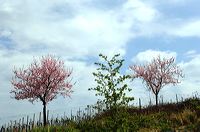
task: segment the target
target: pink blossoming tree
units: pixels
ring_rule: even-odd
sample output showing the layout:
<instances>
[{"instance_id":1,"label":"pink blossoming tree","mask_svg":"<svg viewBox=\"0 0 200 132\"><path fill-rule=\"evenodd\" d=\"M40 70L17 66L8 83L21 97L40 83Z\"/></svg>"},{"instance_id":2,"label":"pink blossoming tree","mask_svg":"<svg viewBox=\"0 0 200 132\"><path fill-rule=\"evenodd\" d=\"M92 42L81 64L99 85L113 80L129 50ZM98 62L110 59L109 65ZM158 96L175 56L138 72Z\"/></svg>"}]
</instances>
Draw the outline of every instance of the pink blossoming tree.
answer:
<instances>
[{"instance_id":1,"label":"pink blossoming tree","mask_svg":"<svg viewBox=\"0 0 200 132\"><path fill-rule=\"evenodd\" d=\"M46 114L46 105L51 101L57 97L57 95L61 95L65 97L70 96L72 85L69 80L68 80L72 73L72 70L65 70L64 66L64 62L54 58L54 57L49 55L47 56L43 56L39 62L35 60L33 62L27 69L22 68L20 69L14 69L14 77L13 77L11 82L15 89L10 92L14 94L14 98L18 100L26 99L30 99L28 100L33 103L35 101L41 101L43 104L43 121L44 127L47 123Z\"/></svg>"},{"instance_id":2,"label":"pink blossoming tree","mask_svg":"<svg viewBox=\"0 0 200 132\"><path fill-rule=\"evenodd\" d=\"M180 83L180 77L183 77L182 71L175 63L175 59L176 58L172 57L168 59L164 58L162 60L160 56L156 57L158 58L155 58L149 63L145 65L136 65L130 66L130 69L134 72L133 74L133 78L141 78L146 85L148 89L152 91L156 98L156 105L158 105L158 95L161 89L166 85L171 84L175 85L178 83Z\"/></svg>"}]
</instances>

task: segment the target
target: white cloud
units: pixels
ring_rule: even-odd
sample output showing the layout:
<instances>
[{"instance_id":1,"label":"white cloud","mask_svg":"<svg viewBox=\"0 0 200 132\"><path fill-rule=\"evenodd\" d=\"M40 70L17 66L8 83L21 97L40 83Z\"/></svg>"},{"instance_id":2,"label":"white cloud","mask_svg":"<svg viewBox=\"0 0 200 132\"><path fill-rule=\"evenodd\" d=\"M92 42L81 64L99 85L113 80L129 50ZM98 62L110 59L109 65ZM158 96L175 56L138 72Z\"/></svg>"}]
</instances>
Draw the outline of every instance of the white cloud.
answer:
<instances>
[{"instance_id":1,"label":"white cloud","mask_svg":"<svg viewBox=\"0 0 200 132\"><path fill-rule=\"evenodd\" d=\"M182 37L200 37L200 20L192 20L194 21L190 21L182 24L176 27L171 31L173 35L179 36Z\"/></svg>"},{"instance_id":2,"label":"white cloud","mask_svg":"<svg viewBox=\"0 0 200 132\"><path fill-rule=\"evenodd\" d=\"M200 78L200 69L199 71L200 63L200 55L198 54L194 56L189 60L187 61L183 61L180 63L179 64L182 69L185 76L182 80L182 81L178 88L179 88L180 92L178 92L182 95L185 95L187 97L191 97L191 95L192 95L197 92L197 93L199 92Z\"/></svg>"},{"instance_id":3,"label":"white cloud","mask_svg":"<svg viewBox=\"0 0 200 132\"><path fill-rule=\"evenodd\" d=\"M195 7L195 9L188 9L188 11L195 12L195 10L198 15L196 10L196 5L194 6L193 4L200 4L195 0L188 1L186 0L151 0L143 2L136 0L129 0L127 3L127 9L133 9L136 14L132 13L128 16L133 16L129 18L131 19L135 19L137 23L134 23L135 28L131 27L134 29L137 36L148 37L154 37L159 35L166 37L200 37L200 22L199 17L200 16L196 15L193 16L191 13L190 17L187 16L190 12L188 14L183 12L183 13L179 12L179 10L190 8ZM178 11L178 12L173 15L170 15L174 12L169 10L171 5L173 10L174 9ZM139 4L140 9L136 10L137 8Z\"/></svg>"},{"instance_id":4,"label":"white cloud","mask_svg":"<svg viewBox=\"0 0 200 132\"><path fill-rule=\"evenodd\" d=\"M193 20L194 18L183 19L181 18L167 18L170 16L166 16L160 12L158 17L151 22L136 26L140 29L137 33L137 36L147 37L151 37L160 36L167 38L168 37L172 38L177 37L200 37L200 21L199 19Z\"/></svg>"},{"instance_id":5,"label":"white cloud","mask_svg":"<svg viewBox=\"0 0 200 132\"><path fill-rule=\"evenodd\" d=\"M124 10L128 13L125 14L131 19L135 19L135 20L140 22L147 23L153 21L154 21L154 20L159 13L156 9L152 8L150 5L146 4L141 1L137 0L128 0L123 6Z\"/></svg>"},{"instance_id":6,"label":"white cloud","mask_svg":"<svg viewBox=\"0 0 200 132\"><path fill-rule=\"evenodd\" d=\"M192 55L197 53L196 50L191 50L187 51L186 55Z\"/></svg>"},{"instance_id":7,"label":"white cloud","mask_svg":"<svg viewBox=\"0 0 200 132\"><path fill-rule=\"evenodd\" d=\"M174 4L186 3L185 2L187 1L185 0L168 0L167 2ZM165 0L163 0L163 1L164 1Z\"/></svg>"},{"instance_id":8,"label":"white cloud","mask_svg":"<svg viewBox=\"0 0 200 132\"><path fill-rule=\"evenodd\" d=\"M190 50L185 53L186 57L193 58L198 56L198 54L196 50Z\"/></svg>"},{"instance_id":9,"label":"white cloud","mask_svg":"<svg viewBox=\"0 0 200 132\"><path fill-rule=\"evenodd\" d=\"M176 52L168 51L164 51L152 50L151 49L141 52L140 51L137 55L132 58L132 62L137 63L143 63L151 61L151 60L159 55L160 55L161 58L168 58L175 57L176 59L177 54Z\"/></svg>"},{"instance_id":10,"label":"white cloud","mask_svg":"<svg viewBox=\"0 0 200 132\"><path fill-rule=\"evenodd\" d=\"M184 62L184 61L180 63L181 67L184 69L185 75L187 79L188 80L192 83L194 84L199 83L200 83L200 72L199 68L200 64L200 55L197 55L190 60L186 62Z\"/></svg>"},{"instance_id":11,"label":"white cloud","mask_svg":"<svg viewBox=\"0 0 200 132\"><path fill-rule=\"evenodd\" d=\"M168 1L164 0L151 0L151 2L154 2L156 4L164 3L165 4L175 5L179 5L179 6L187 3L193 0L187 1L189 0L166 0Z\"/></svg>"},{"instance_id":12,"label":"white cloud","mask_svg":"<svg viewBox=\"0 0 200 132\"><path fill-rule=\"evenodd\" d=\"M10 31L6 30L1 30L0 28L0 37L10 37L11 33Z\"/></svg>"},{"instance_id":13,"label":"white cloud","mask_svg":"<svg viewBox=\"0 0 200 132\"><path fill-rule=\"evenodd\" d=\"M102 10L98 8L93 7L89 7L89 3L94 2L90 0L78 1L74 2L61 0L48 2L50 1L42 0L44 1L4 1L0 6L0 17L3 18L0 24L2 26L9 32L11 32L10 39L16 44L18 49L22 50L29 50L33 48L40 50L39 48L34 48L37 47L47 48L52 52L59 52L66 55L66 56L79 57L86 55L95 55L100 52L106 53L119 52L123 54L125 53L125 47L130 38L134 37L134 31L132 31L132 27L137 24L142 25L141 23L147 23L154 20L157 12L149 5L137 0L129 0L120 6L116 10L115 8L108 10ZM60 7L63 10L59 10Z\"/></svg>"}]
</instances>

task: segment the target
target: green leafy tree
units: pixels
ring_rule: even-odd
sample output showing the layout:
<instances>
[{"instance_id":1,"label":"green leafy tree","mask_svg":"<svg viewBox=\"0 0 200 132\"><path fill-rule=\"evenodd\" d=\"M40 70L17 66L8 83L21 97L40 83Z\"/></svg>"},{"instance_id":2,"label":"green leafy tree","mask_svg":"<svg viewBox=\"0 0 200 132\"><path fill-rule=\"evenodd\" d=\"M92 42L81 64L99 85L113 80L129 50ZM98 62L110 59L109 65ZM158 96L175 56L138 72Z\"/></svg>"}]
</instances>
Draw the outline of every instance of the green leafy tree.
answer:
<instances>
[{"instance_id":1,"label":"green leafy tree","mask_svg":"<svg viewBox=\"0 0 200 132\"><path fill-rule=\"evenodd\" d=\"M94 64L98 66L97 70L98 71L93 73L97 86L93 88L88 89L91 90L95 90L96 92L96 96L101 96L104 98L100 101L105 104L107 110L112 110L112 115L111 115L114 122L112 127L117 129L118 126L116 125L119 125L117 119L119 113L119 109L118 108L124 106L122 107L129 105L127 104L135 98L131 97L127 97L126 92L128 91L130 92L131 90L125 82L126 80L131 79L131 76L129 75L121 75L120 72L120 68L122 67L124 60L125 59L120 59L120 54L117 54L115 55L110 59L109 60L107 56L100 54L99 53L99 57L103 59L103 62L97 62Z\"/></svg>"},{"instance_id":2,"label":"green leafy tree","mask_svg":"<svg viewBox=\"0 0 200 132\"><path fill-rule=\"evenodd\" d=\"M98 66L97 71L92 74L95 76L95 81L97 82L97 86L93 88L88 89L97 91L96 96L102 96L105 98L101 101L105 103L107 109L110 109L115 108L119 106L123 106L128 104L128 103L134 99L133 97L127 97L126 95L126 91L129 91L130 93L131 89L127 87L129 86L123 82L127 81L126 80L131 78L130 75L121 75L120 73L120 69L123 64L124 60L123 59L119 59L117 58L121 55L119 54L114 55L109 61L108 57L101 54L99 54L99 58L100 56L105 62L103 63L97 62L94 64Z\"/></svg>"}]
</instances>

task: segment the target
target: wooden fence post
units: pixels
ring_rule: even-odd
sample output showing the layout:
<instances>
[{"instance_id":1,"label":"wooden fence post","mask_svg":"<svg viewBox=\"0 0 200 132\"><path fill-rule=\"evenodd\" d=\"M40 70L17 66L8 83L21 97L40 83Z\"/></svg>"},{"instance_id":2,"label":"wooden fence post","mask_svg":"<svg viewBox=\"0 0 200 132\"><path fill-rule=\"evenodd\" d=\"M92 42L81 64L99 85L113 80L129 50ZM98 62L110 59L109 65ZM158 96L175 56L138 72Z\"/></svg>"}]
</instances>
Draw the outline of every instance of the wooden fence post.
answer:
<instances>
[{"instance_id":1,"label":"wooden fence post","mask_svg":"<svg viewBox=\"0 0 200 132\"><path fill-rule=\"evenodd\" d=\"M22 119L22 125L24 125L24 116Z\"/></svg>"},{"instance_id":2,"label":"wooden fence post","mask_svg":"<svg viewBox=\"0 0 200 132\"><path fill-rule=\"evenodd\" d=\"M14 127L18 126L17 125L17 121L15 119L14 123L15 121Z\"/></svg>"},{"instance_id":3,"label":"wooden fence post","mask_svg":"<svg viewBox=\"0 0 200 132\"><path fill-rule=\"evenodd\" d=\"M35 124L35 114L34 112L33 119L33 124L32 124L34 128Z\"/></svg>"},{"instance_id":4,"label":"wooden fence post","mask_svg":"<svg viewBox=\"0 0 200 132\"><path fill-rule=\"evenodd\" d=\"M39 114L39 127L41 123L41 111Z\"/></svg>"},{"instance_id":5,"label":"wooden fence post","mask_svg":"<svg viewBox=\"0 0 200 132\"><path fill-rule=\"evenodd\" d=\"M51 126L54 125L53 122L54 118L52 114L51 121Z\"/></svg>"},{"instance_id":6,"label":"wooden fence post","mask_svg":"<svg viewBox=\"0 0 200 132\"><path fill-rule=\"evenodd\" d=\"M18 131L20 131L21 125L21 119L20 117L18 124Z\"/></svg>"},{"instance_id":7,"label":"wooden fence post","mask_svg":"<svg viewBox=\"0 0 200 132\"><path fill-rule=\"evenodd\" d=\"M49 110L47 110L47 124L49 124Z\"/></svg>"},{"instance_id":8,"label":"wooden fence post","mask_svg":"<svg viewBox=\"0 0 200 132\"><path fill-rule=\"evenodd\" d=\"M71 120L73 120L72 109L71 110Z\"/></svg>"},{"instance_id":9,"label":"wooden fence post","mask_svg":"<svg viewBox=\"0 0 200 132\"><path fill-rule=\"evenodd\" d=\"M6 132L6 128L10 126L9 125L7 126L6 127L6 123L4 126L3 124L1 129L3 129L0 131Z\"/></svg>"},{"instance_id":10,"label":"wooden fence post","mask_svg":"<svg viewBox=\"0 0 200 132\"><path fill-rule=\"evenodd\" d=\"M151 98L150 97L149 106L153 105L152 104Z\"/></svg>"},{"instance_id":11,"label":"wooden fence post","mask_svg":"<svg viewBox=\"0 0 200 132\"><path fill-rule=\"evenodd\" d=\"M12 121L11 122L11 130L13 130Z\"/></svg>"},{"instance_id":12,"label":"wooden fence post","mask_svg":"<svg viewBox=\"0 0 200 132\"><path fill-rule=\"evenodd\" d=\"M10 126L9 121L7 126L6 128L6 123L5 125L5 129L8 128ZM2 125L2 127L3 127L3 126Z\"/></svg>"},{"instance_id":13,"label":"wooden fence post","mask_svg":"<svg viewBox=\"0 0 200 132\"><path fill-rule=\"evenodd\" d=\"M178 104L178 98L176 93L176 101Z\"/></svg>"},{"instance_id":14,"label":"wooden fence post","mask_svg":"<svg viewBox=\"0 0 200 132\"><path fill-rule=\"evenodd\" d=\"M141 99L139 97L139 108L141 111Z\"/></svg>"},{"instance_id":15,"label":"wooden fence post","mask_svg":"<svg viewBox=\"0 0 200 132\"><path fill-rule=\"evenodd\" d=\"M92 113L91 106L89 106L90 118L92 115Z\"/></svg>"},{"instance_id":16,"label":"wooden fence post","mask_svg":"<svg viewBox=\"0 0 200 132\"><path fill-rule=\"evenodd\" d=\"M32 127L32 119L30 117L29 126L31 130Z\"/></svg>"},{"instance_id":17,"label":"wooden fence post","mask_svg":"<svg viewBox=\"0 0 200 132\"><path fill-rule=\"evenodd\" d=\"M29 124L28 126L29 116L27 116L26 129L27 132L28 130L28 128Z\"/></svg>"}]
</instances>

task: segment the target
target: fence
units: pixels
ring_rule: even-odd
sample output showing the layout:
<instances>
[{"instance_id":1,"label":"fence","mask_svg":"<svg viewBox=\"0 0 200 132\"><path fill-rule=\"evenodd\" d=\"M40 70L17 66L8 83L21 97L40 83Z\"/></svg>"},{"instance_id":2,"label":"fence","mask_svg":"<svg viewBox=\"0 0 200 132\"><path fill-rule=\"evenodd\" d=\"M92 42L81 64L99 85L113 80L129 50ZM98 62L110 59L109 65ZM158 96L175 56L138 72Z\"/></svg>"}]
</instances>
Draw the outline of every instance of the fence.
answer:
<instances>
[{"instance_id":1,"label":"fence","mask_svg":"<svg viewBox=\"0 0 200 132\"><path fill-rule=\"evenodd\" d=\"M50 114L50 112L51 111L47 110L47 124L51 126L65 125L63 124L65 119L66 122L67 120L79 122L82 120L86 120L90 119L95 115L103 111L103 109L97 109L93 107L95 106L89 106L89 105L85 108L83 109L79 108L75 113L72 109L69 116L69 114L67 115L65 111L62 115L57 115L56 117ZM11 121L8 123L1 126L0 130L1 132L14 131L29 131L36 127L39 127L43 125L43 116L41 112L37 115L38 114L33 114L33 116L29 116L23 117L17 120ZM51 117L49 116L51 115Z\"/></svg>"}]
</instances>

